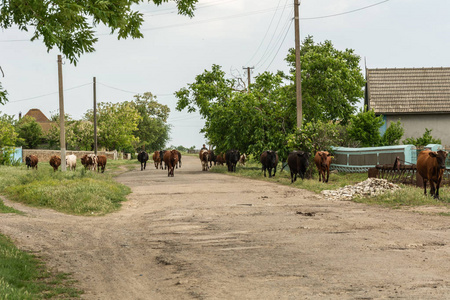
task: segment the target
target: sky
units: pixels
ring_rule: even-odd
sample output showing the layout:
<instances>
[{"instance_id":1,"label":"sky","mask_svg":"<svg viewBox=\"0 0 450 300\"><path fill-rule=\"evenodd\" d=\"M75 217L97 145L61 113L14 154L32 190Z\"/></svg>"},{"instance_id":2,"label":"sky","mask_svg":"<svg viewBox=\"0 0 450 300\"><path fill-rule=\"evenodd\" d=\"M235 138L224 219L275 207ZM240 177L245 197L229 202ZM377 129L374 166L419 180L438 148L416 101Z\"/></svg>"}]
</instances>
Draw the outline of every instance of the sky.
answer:
<instances>
[{"instance_id":1,"label":"sky","mask_svg":"<svg viewBox=\"0 0 450 300\"><path fill-rule=\"evenodd\" d=\"M175 109L177 100L173 93L195 81L196 76L211 68L213 64L220 65L229 78L240 76L247 82L247 72L243 67L252 67L251 78L266 71L275 72L279 70L288 72L289 68L285 61L289 48L294 48L293 0L199 0L194 18L178 15L174 3L170 2L157 7L147 3L133 7L144 14L145 21L142 27L144 38L120 40L104 26L95 27L99 41L95 45L96 52L82 55L76 67L63 57L64 110L74 119L80 119L93 105L93 76L97 82L97 102L110 102L114 103L133 100L134 95L150 92L155 95L158 102L168 106L171 110L168 122L172 127L168 145L200 148L206 141L200 130L205 122L198 113L179 112ZM450 67L450 18L450 0L300 0L300 40L311 34L316 44L329 39L337 50L353 49L361 58L360 66L363 72L365 68L401 68ZM57 57L59 53L58 48L48 51L41 41L28 41L33 33L20 31L17 27L0 30L0 63L4 76L0 72L0 81L8 93L9 102L0 107L0 114L13 115L17 118L20 111L24 116L29 109L38 108L48 117L58 112L59 106Z\"/></svg>"}]
</instances>

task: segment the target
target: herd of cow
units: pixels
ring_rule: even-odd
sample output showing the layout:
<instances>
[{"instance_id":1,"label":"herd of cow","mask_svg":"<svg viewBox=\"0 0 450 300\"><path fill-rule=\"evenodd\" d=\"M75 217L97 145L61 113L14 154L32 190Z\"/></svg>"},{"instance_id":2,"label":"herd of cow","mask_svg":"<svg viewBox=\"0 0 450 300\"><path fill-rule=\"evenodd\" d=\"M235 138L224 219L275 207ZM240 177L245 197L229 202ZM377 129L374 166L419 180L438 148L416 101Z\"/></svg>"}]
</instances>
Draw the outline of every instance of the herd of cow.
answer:
<instances>
[{"instance_id":1,"label":"herd of cow","mask_svg":"<svg viewBox=\"0 0 450 300\"><path fill-rule=\"evenodd\" d=\"M107 161L107 159L105 155L86 154L81 157L81 162L83 166L87 169L95 171L97 169L99 173L100 170L104 173ZM66 156L66 166L67 170L76 171L77 156L73 154ZM38 161L38 157L35 155L28 155L25 159L26 164L27 168L37 169ZM55 172L57 171L61 164L61 160L60 156L55 155L50 157L49 163Z\"/></svg>"},{"instance_id":2,"label":"herd of cow","mask_svg":"<svg viewBox=\"0 0 450 300\"><path fill-rule=\"evenodd\" d=\"M226 164L229 172L235 172L237 164L245 165L246 158L245 154L240 154L239 150L230 150L225 153L215 154L213 150L202 148L199 153L199 157L201 162L202 171L208 171L212 164L217 165L222 165ZM174 176L174 169L181 166L181 153L177 150L160 150L153 153L153 159L156 169L167 169L169 178ZM289 167L291 175L291 182L296 181L298 174L303 180L309 164L309 153L302 151L294 151L288 154L287 163ZM326 151L318 151L315 155L314 160L319 172L319 181L328 182L331 160L331 154ZM260 160L265 178L267 170L270 177L275 176L279 159L277 152L272 150L266 150L260 155ZM145 170L147 161L149 160L148 152L142 151L138 155L138 160L141 164L141 171Z\"/></svg>"},{"instance_id":3,"label":"herd of cow","mask_svg":"<svg viewBox=\"0 0 450 300\"><path fill-rule=\"evenodd\" d=\"M155 151L152 158L154 162L156 169L167 169L169 178L174 176L174 169L180 167L181 169L181 153L177 150L173 150L165 150ZM141 164L141 171L145 170L147 161L149 160L149 156L147 152L143 151L140 151L137 157L138 160ZM162 166L164 162L164 167Z\"/></svg>"}]
</instances>

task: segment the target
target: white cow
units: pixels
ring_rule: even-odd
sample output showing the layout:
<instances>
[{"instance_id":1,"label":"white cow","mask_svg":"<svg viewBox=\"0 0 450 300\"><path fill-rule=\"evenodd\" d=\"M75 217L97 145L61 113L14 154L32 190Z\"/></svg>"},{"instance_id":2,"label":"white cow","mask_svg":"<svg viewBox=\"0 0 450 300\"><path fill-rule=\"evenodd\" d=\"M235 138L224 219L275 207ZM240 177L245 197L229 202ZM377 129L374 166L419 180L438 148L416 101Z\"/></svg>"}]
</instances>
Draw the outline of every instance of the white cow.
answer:
<instances>
[{"instance_id":1,"label":"white cow","mask_svg":"<svg viewBox=\"0 0 450 300\"><path fill-rule=\"evenodd\" d=\"M76 163L77 159L76 155L72 154L66 156L66 167L68 170L72 170L75 171L76 167Z\"/></svg>"}]
</instances>

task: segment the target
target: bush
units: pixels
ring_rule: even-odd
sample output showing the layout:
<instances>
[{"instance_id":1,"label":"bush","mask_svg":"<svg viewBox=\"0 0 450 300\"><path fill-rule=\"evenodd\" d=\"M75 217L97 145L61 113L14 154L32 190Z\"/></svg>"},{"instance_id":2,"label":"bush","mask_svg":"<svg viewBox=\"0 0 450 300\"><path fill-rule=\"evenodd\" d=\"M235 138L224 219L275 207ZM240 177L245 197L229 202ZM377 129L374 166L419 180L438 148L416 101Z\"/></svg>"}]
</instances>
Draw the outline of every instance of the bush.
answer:
<instances>
[{"instance_id":1,"label":"bush","mask_svg":"<svg viewBox=\"0 0 450 300\"><path fill-rule=\"evenodd\" d=\"M416 139L411 137L404 140L403 143L406 144L412 144L416 146L417 147L425 146L429 144L441 144L441 139L436 139L431 136L431 133L432 129L425 128L425 131L422 137Z\"/></svg>"}]
</instances>

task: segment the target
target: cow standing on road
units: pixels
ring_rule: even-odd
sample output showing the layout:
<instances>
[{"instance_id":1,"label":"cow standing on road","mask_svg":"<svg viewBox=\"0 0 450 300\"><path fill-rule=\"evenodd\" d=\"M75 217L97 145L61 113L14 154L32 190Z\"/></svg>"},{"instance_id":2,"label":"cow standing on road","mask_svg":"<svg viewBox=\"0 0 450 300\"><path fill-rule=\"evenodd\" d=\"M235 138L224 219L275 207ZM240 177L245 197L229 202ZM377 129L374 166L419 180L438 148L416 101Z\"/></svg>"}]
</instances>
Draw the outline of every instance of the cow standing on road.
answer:
<instances>
[{"instance_id":1,"label":"cow standing on road","mask_svg":"<svg viewBox=\"0 0 450 300\"><path fill-rule=\"evenodd\" d=\"M267 168L269 174L269 178L273 177L272 176L272 169L274 170L273 175L274 176L275 176L278 162L279 160L278 155L275 151L271 150L267 150L262 153L260 157L260 161L262 164L262 171L264 171L264 177L266 177L266 170Z\"/></svg>"},{"instance_id":2,"label":"cow standing on road","mask_svg":"<svg viewBox=\"0 0 450 300\"><path fill-rule=\"evenodd\" d=\"M208 171L209 167L208 160L209 162L209 151L205 149L202 149L199 153L199 157L201 161L202 169L202 171Z\"/></svg>"},{"instance_id":3,"label":"cow standing on road","mask_svg":"<svg viewBox=\"0 0 450 300\"><path fill-rule=\"evenodd\" d=\"M443 173L446 168L445 163L447 152L440 150L436 152L435 151L423 150L419 155L417 161L417 171L423 179L424 193L425 196L427 194L426 189L426 184L428 180L430 184L430 195L434 197L435 199L439 199L439 190L442 179Z\"/></svg>"},{"instance_id":4,"label":"cow standing on road","mask_svg":"<svg viewBox=\"0 0 450 300\"><path fill-rule=\"evenodd\" d=\"M225 158L229 173L230 172L236 172L236 165L238 162L240 157L240 153L239 150L228 150L225 155Z\"/></svg>"},{"instance_id":5,"label":"cow standing on road","mask_svg":"<svg viewBox=\"0 0 450 300\"><path fill-rule=\"evenodd\" d=\"M178 162L178 155L177 150L173 150L169 151L165 151L163 158L165 165L168 169L168 177L174 177L174 172L175 166Z\"/></svg>"},{"instance_id":6,"label":"cow standing on road","mask_svg":"<svg viewBox=\"0 0 450 300\"><path fill-rule=\"evenodd\" d=\"M141 164L141 171L145 170L146 166L146 164L149 158L148 153L144 151L140 151L140 152L137 157L138 160Z\"/></svg>"},{"instance_id":7,"label":"cow standing on road","mask_svg":"<svg viewBox=\"0 0 450 300\"><path fill-rule=\"evenodd\" d=\"M309 165L309 153L302 151L294 151L290 153L289 153L287 162L290 170L291 178L291 183L295 182L297 178L297 173L302 179L303 180L307 169Z\"/></svg>"},{"instance_id":8,"label":"cow standing on road","mask_svg":"<svg viewBox=\"0 0 450 300\"><path fill-rule=\"evenodd\" d=\"M327 183L329 179L330 166L331 162L331 155L329 152L325 151L319 151L315 153L314 161L319 172L319 183L322 179L323 183ZM325 177L325 173L326 175L326 180Z\"/></svg>"}]
</instances>

